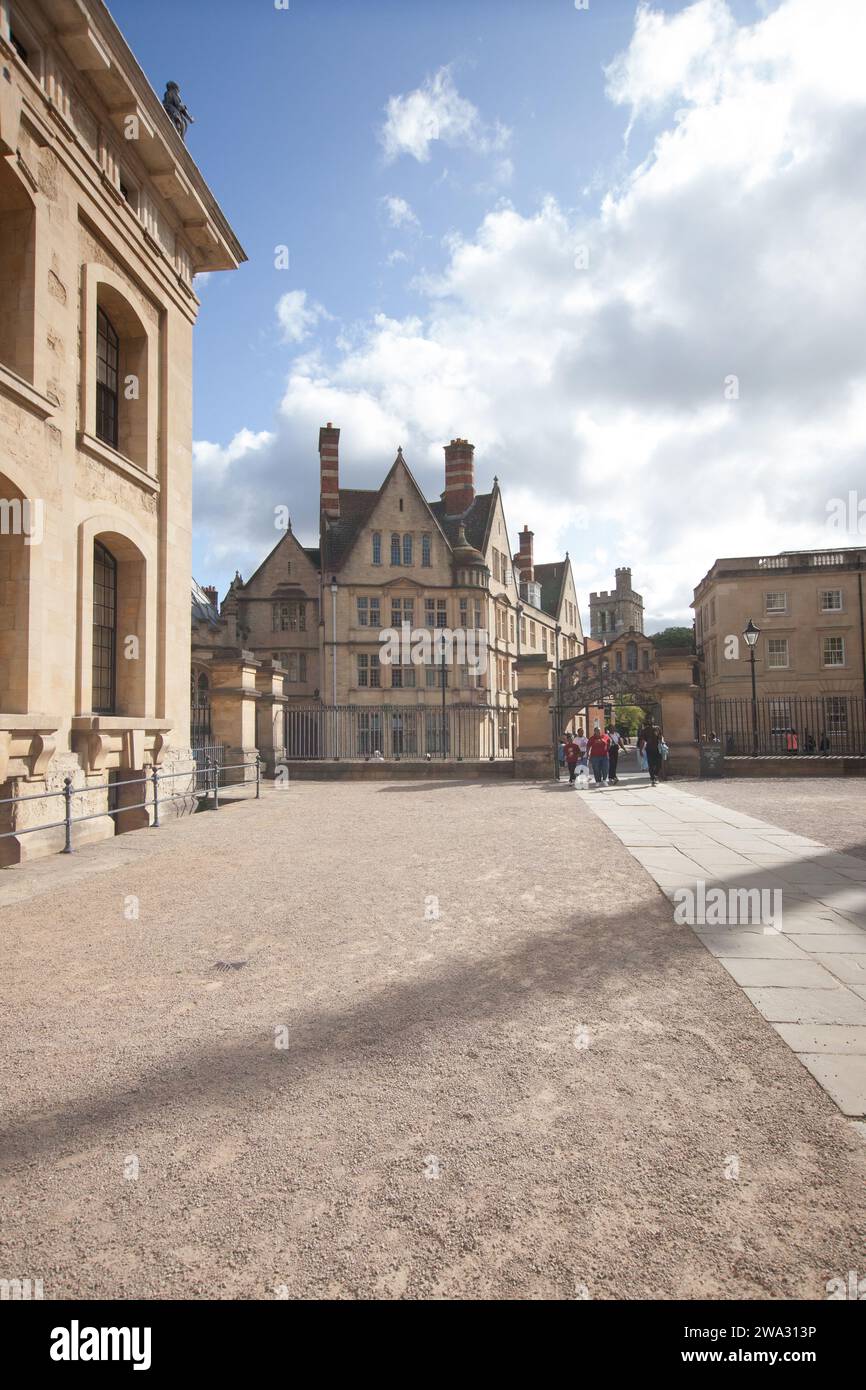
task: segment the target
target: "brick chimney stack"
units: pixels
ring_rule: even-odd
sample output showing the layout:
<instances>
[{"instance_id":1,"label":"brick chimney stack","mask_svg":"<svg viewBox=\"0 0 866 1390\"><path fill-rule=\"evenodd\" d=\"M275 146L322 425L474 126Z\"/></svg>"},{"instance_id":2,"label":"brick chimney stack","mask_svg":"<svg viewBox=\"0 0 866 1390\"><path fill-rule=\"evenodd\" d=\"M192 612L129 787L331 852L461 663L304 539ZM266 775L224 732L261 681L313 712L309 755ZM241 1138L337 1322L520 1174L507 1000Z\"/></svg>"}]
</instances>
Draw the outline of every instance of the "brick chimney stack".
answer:
<instances>
[{"instance_id":1,"label":"brick chimney stack","mask_svg":"<svg viewBox=\"0 0 866 1390\"><path fill-rule=\"evenodd\" d=\"M523 579L530 582L534 581L533 548L534 533L530 531L525 524L523 530L519 535L519 552L517 563Z\"/></svg>"},{"instance_id":2,"label":"brick chimney stack","mask_svg":"<svg viewBox=\"0 0 866 1390\"><path fill-rule=\"evenodd\" d=\"M326 426L320 428L319 437L320 471L320 504L322 512L329 518L336 520L340 515L339 488L339 442L340 430L328 422Z\"/></svg>"},{"instance_id":3,"label":"brick chimney stack","mask_svg":"<svg viewBox=\"0 0 866 1390\"><path fill-rule=\"evenodd\" d=\"M218 610L219 608L219 603L218 590L215 586L203 585L202 588L210 603Z\"/></svg>"},{"instance_id":4,"label":"brick chimney stack","mask_svg":"<svg viewBox=\"0 0 866 1390\"><path fill-rule=\"evenodd\" d=\"M450 444L445 446L445 490L443 494L446 516L458 516L466 512L475 500L474 473L474 446L465 439L458 438L451 440Z\"/></svg>"}]
</instances>

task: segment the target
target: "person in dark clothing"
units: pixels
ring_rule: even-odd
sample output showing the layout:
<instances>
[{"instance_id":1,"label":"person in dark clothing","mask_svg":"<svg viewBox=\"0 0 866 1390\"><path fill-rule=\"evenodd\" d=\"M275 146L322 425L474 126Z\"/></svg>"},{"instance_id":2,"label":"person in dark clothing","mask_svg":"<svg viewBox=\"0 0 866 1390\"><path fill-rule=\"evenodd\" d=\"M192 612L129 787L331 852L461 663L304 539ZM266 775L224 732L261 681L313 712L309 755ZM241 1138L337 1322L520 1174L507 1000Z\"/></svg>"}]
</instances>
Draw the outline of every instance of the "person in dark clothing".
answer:
<instances>
[{"instance_id":1,"label":"person in dark clothing","mask_svg":"<svg viewBox=\"0 0 866 1390\"><path fill-rule=\"evenodd\" d=\"M619 753L623 742L621 737L612 725L611 726L607 728L607 733L610 740L610 744L608 752L609 764L608 779L610 783L615 784L618 782L617 771Z\"/></svg>"},{"instance_id":2,"label":"person in dark clothing","mask_svg":"<svg viewBox=\"0 0 866 1390\"><path fill-rule=\"evenodd\" d=\"M581 751L577 743L570 732L565 735L564 754L565 762L569 772L569 784L574 786L577 770L577 766L581 756Z\"/></svg>"},{"instance_id":3,"label":"person in dark clothing","mask_svg":"<svg viewBox=\"0 0 866 1390\"><path fill-rule=\"evenodd\" d=\"M646 753L651 784L655 786L661 770L662 757L660 746L663 740L662 732L653 721L648 720L639 732L638 741L638 750Z\"/></svg>"}]
</instances>

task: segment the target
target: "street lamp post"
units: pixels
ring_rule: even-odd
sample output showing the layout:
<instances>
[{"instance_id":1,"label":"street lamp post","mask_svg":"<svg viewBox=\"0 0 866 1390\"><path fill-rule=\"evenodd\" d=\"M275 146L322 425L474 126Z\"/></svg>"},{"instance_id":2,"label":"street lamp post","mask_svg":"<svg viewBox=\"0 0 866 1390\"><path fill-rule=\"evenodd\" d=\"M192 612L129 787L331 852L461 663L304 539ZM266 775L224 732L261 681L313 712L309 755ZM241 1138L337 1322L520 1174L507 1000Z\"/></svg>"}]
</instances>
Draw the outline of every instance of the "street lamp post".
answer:
<instances>
[{"instance_id":1,"label":"street lamp post","mask_svg":"<svg viewBox=\"0 0 866 1390\"><path fill-rule=\"evenodd\" d=\"M446 759L446 668L445 664L446 646L446 640L443 629L441 641L442 660L441 665L442 707L442 758Z\"/></svg>"},{"instance_id":2,"label":"street lamp post","mask_svg":"<svg viewBox=\"0 0 866 1390\"><path fill-rule=\"evenodd\" d=\"M742 633L749 649L752 694L751 698L753 746L752 755L757 757L758 751L758 727L755 652L756 644L761 631L750 618L746 627Z\"/></svg>"}]
</instances>

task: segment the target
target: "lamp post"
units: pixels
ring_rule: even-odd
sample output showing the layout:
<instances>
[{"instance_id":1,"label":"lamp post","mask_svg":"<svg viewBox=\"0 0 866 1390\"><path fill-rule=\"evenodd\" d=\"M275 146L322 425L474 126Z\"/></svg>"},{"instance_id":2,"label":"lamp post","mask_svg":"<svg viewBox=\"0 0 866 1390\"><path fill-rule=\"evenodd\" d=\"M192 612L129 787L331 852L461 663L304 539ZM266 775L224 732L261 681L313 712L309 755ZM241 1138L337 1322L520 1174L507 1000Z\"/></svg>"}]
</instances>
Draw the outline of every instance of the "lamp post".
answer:
<instances>
[{"instance_id":1,"label":"lamp post","mask_svg":"<svg viewBox=\"0 0 866 1390\"><path fill-rule=\"evenodd\" d=\"M758 729L757 706L755 649L758 638L760 634L760 630L750 618L746 627L742 633L749 649L752 694L751 701L752 716L753 756L757 756L758 750Z\"/></svg>"},{"instance_id":2,"label":"lamp post","mask_svg":"<svg viewBox=\"0 0 866 1390\"><path fill-rule=\"evenodd\" d=\"M441 640L441 651L442 655L441 668L442 708L442 755L443 761L446 757L446 723L447 719L446 710L446 668L445 664L446 646L446 640L444 631L443 629Z\"/></svg>"}]
</instances>

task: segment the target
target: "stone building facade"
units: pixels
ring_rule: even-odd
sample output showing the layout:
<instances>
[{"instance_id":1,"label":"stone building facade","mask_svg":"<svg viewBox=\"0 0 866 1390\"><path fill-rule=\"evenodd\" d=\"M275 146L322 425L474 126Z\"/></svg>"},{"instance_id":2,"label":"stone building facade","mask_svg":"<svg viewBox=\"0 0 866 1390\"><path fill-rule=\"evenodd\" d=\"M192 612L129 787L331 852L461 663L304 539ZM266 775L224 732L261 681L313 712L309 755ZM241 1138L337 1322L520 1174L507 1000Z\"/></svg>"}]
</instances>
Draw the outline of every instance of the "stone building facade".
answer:
<instances>
[{"instance_id":1,"label":"stone building facade","mask_svg":"<svg viewBox=\"0 0 866 1390\"><path fill-rule=\"evenodd\" d=\"M75 828L78 844L147 822L147 815L130 805L142 792L119 785L154 763L189 768L189 590L191 539L192 335L198 304L193 284L195 272L234 268L244 251L101 0L0 0L0 799L55 791L69 775L76 791L74 813L96 815ZM58 848L61 831L31 829L62 817L62 804L53 799L0 806L0 862L9 863Z\"/></svg>"},{"instance_id":2,"label":"stone building facade","mask_svg":"<svg viewBox=\"0 0 866 1390\"><path fill-rule=\"evenodd\" d=\"M694 590L695 636L700 659L702 688L707 697L726 699L751 698L750 661L742 633L750 617L761 632L755 647L757 697L779 702L779 726L789 722L782 707L794 697L820 698L825 701L827 723L831 731L845 719L852 700L863 701L866 694L866 635L863 618L866 607L866 549L852 547L830 550L786 552L774 555L718 559Z\"/></svg>"},{"instance_id":3,"label":"stone building facade","mask_svg":"<svg viewBox=\"0 0 866 1390\"><path fill-rule=\"evenodd\" d=\"M520 656L534 653L548 657L551 690L559 661L583 651L583 633L569 556L551 563L535 564L532 532L525 526L513 555L502 495L496 478L489 492L476 493L473 444L455 438L445 448L444 488L437 501L426 500L400 449L378 490L341 487L340 430L328 422L319 432L321 533L318 547L304 547L289 528L247 582L237 576L221 606L222 633L197 626L192 657L206 663L208 648L233 641L258 661L277 663L284 672L289 726L297 731L287 739L289 757L326 748L304 749L305 715L292 725L292 707L360 710L361 750L382 743L409 756L442 755L438 717L442 705L478 714L467 723L467 756L504 756L514 753L519 697L514 666ZM396 660L383 660L382 631L405 631L420 639L404 647ZM456 634L446 662L443 700L442 633ZM425 658L421 633L429 634ZM388 705L387 717L372 710Z\"/></svg>"},{"instance_id":4,"label":"stone building facade","mask_svg":"<svg viewBox=\"0 0 866 1390\"><path fill-rule=\"evenodd\" d=\"M630 567L620 567L615 570L615 587L613 591L592 592L589 597L590 619L590 636L608 644L622 634L627 632L644 633L644 609L642 596L633 590Z\"/></svg>"}]
</instances>

